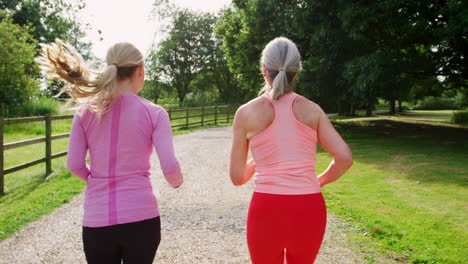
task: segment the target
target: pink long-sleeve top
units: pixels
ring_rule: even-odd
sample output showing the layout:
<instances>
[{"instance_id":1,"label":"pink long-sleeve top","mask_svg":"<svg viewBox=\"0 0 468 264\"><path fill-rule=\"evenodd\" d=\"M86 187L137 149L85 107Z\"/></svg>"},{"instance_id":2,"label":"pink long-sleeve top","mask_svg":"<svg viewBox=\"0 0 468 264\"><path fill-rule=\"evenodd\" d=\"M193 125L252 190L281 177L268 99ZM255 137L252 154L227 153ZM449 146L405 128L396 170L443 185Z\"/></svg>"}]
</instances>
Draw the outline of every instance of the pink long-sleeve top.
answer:
<instances>
[{"instance_id":1,"label":"pink long-sleeve top","mask_svg":"<svg viewBox=\"0 0 468 264\"><path fill-rule=\"evenodd\" d=\"M173 187L178 187L183 181L181 170L174 153L172 138L172 130L167 112L162 108L140 97L130 94L124 94L119 96L111 110L105 114L100 123L95 113L88 110L78 111L74 118L71 131L67 163L68 171L87 182L84 205L83 226L92 227L100 227L139 221L159 216L159 210L149 177L151 168L150 157L154 147L157 153L162 171L167 182ZM90 158L90 167L85 163L88 150Z\"/></svg>"}]
</instances>

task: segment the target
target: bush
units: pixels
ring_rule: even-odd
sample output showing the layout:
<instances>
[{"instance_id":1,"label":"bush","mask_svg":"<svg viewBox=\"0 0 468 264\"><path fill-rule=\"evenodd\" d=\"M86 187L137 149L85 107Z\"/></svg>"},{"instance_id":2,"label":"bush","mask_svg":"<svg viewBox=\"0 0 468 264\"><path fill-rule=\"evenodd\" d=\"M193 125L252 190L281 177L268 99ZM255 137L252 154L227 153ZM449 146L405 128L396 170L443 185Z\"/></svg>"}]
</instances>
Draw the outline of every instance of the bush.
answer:
<instances>
[{"instance_id":1,"label":"bush","mask_svg":"<svg viewBox=\"0 0 468 264\"><path fill-rule=\"evenodd\" d=\"M49 114L54 115L58 114L60 112L60 108L61 104L57 100L53 98L43 97L39 97L27 102L21 104L17 106L8 108L2 115L6 117L16 117L37 116L41 116Z\"/></svg>"},{"instance_id":2,"label":"bush","mask_svg":"<svg viewBox=\"0 0 468 264\"><path fill-rule=\"evenodd\" d=\"M468 110L466 110L462 111L454 112L452 116L451 122L455 124L457 124L468 125Z\"/></svg>"},{"instance_id":3,"label":"bush","mask_svg":"<svg viewBox=\"0 0 468 264\"><path fill-rule=\"evenodd\" d=\"M26 102L37 94L39 90L39 82L35 80L39 72L36 64L34 60L36 53L35 47L36 43L26 29L18 25L13 24L12 20L5 12L0 10L0 99L0 103L4 108L9 109L13 108L20 104Z\"/></svg>"},{"instance_id":4,"label":"bush","mask_svg":"<svg viewBox=\"0 0 468 264\"><path fill-rule=\"evenodd\" d=\"M453 98L447 97L427 97L425 98L417 104L414 108L416 110L451 110L460 109L461 105L461 100L458 96Z\"/></svg>"}]
</instances>

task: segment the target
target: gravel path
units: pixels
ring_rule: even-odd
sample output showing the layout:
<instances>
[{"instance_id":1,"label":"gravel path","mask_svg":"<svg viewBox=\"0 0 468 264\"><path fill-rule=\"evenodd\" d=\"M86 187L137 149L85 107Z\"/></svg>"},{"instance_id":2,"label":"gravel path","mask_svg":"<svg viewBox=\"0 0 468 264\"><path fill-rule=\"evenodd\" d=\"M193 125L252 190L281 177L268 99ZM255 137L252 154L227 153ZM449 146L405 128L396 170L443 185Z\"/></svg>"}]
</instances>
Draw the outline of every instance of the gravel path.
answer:
<instances>
[{"instance_id":1,"label":"gravel path","mask_svg":"<svg viewBox=\"0 0 468 264\"><path fill-rule=\"evenodd\" d=\"M152 178L155 192L158 198L161 212L162 232L162 240L154 263L163 264L211 264L215 263L230 264L250 263L245 238L245 222L247 210L253 187L252 183L239 187L232 186L228 174L228 168L231 133L231 127L224 127L201 130L188 134L180 135L175 137L176 152L183 169L185 180L183 187L176 190L170 188L163 180L158 166L155 166ZM81 240L81 222L83 195L82 193L69 202L48 215L28 225L16 234L0 243L0 263L10 264L15 263L85 263ZM329 215L326 237L316 264L335 263L344 264L365 263L361 255L349 249L345 244L346 239L340 228L340 220Z\"/></svg>"}]
</instances>

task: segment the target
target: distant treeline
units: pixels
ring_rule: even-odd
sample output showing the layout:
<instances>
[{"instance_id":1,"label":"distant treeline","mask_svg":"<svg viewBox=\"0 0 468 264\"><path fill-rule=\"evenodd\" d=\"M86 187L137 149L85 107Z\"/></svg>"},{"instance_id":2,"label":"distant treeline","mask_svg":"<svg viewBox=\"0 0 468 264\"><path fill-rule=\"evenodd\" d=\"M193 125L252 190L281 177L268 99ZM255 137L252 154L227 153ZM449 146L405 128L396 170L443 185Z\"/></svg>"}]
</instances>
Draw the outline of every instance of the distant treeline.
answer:
<instances>
[{"instance_id":1,"label":"distant treeline","mask_svg":"<svg viewBox=\"0 0 468 264\"><path fill-rule=\"evenodd\" d=\"M154 101L160 100L187 104L194 103L243 103L255 97L263 83L259 62L261 53L266 44L275 37L284 36L291 39L297 44L302 56L303 69L296 82L298 92L321 105L326 111L352 115L358 109L367 109L369 114L378 101L387 101L392 112L402 102L421 100L428 97L461 98L462 105L467 105L468 91L467 85L468 43L468 1L454 0L447 1L425 0L408 1L394 0L365 1L343 0L233 0L230 5L217 14L206 13L178 7L170 0L154 0L154 24L163 25L163 40L146 52L146 80L142 95ZM11 109L40 96L52 96L63 84L56 82L47 82L40 90L41 76L34 60L39 51L39 44L51 42L56 38L61 38L70 42L88 59L92 57L89 43L83 41L84 31L89 25L80 24L75 16L84 6L84 0L76 0L73 5L61 0L0 1L0 103L4 108Z\"/></svg>"}]
</instances>

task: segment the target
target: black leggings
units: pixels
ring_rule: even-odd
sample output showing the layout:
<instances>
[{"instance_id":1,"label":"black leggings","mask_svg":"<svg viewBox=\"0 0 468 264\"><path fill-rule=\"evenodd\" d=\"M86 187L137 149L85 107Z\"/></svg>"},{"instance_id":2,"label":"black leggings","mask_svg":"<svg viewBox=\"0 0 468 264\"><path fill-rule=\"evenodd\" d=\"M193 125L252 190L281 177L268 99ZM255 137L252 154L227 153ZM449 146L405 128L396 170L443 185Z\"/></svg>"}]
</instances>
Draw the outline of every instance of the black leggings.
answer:
<instances>
[{"instance_id":1,"label":"black leggings","mask_svg":"<svg viewBox=\"0 0 468 264\"><path fill-rule=\"evenodd\" d=\"M120 264L122 260L124 264L148 264L152 263L161 239L160 232L160 218L158 217L141 221L124 224L95 228L87 227L83 227L83 242L86 259L89 264Z\"/></svg>"}]
</instances>

